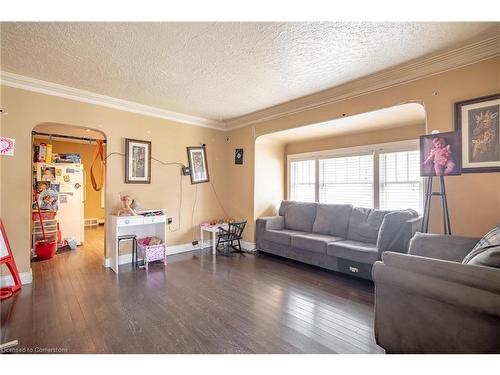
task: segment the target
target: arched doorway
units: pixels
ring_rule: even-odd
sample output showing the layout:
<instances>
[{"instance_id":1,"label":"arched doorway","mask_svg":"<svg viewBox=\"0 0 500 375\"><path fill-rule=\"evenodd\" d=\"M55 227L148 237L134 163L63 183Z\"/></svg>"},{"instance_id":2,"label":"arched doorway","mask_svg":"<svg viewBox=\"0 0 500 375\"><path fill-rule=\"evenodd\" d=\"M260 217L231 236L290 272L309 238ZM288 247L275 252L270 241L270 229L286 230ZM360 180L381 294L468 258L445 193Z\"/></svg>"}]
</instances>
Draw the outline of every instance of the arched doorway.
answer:
<instances>
[{"instance_id":1,"label":"arched doorway","mask_svg":"<svg viewBox=\"0 0 500 375\"><path fill-rule=\"evenodd\" d=\"M35 249L35 244L44 238L56 242L56 255L66 253L85 252L94 257L99 256L104 262L105 252L104 240L105 204L105 171L98 151L100 146L104 158L106 146L106 137L103 132L90 128L58 123L40 123L32 129L32 159L31 172L33 189L31 218L32 228L32 260L37 262L41 258ZM94 183L91 182L91 170L94 176Z\"/></svg>"}]
</instances>

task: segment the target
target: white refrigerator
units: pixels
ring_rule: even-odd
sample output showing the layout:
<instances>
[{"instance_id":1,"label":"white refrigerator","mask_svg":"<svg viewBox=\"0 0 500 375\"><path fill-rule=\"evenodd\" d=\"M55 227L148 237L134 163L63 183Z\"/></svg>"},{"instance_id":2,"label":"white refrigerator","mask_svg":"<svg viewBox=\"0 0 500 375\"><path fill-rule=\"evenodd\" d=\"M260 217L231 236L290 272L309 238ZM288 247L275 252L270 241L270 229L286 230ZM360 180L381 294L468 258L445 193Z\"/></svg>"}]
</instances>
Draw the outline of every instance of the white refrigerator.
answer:
<instances>
[{"instance_id":1,"label":"white refrigerator","mask_svg":"<svg viewBox=\"0 0 500 375\"><path fill-rule=\"evenodd\" d=\"M62 239L75 238L79 246L84 242L84 204L86 197L85 174L83 164L75 163L35 163L37 181L49 181L59 187L58 202L58 208L56 217L61 231Z\"/></svg>"}]
</instances>

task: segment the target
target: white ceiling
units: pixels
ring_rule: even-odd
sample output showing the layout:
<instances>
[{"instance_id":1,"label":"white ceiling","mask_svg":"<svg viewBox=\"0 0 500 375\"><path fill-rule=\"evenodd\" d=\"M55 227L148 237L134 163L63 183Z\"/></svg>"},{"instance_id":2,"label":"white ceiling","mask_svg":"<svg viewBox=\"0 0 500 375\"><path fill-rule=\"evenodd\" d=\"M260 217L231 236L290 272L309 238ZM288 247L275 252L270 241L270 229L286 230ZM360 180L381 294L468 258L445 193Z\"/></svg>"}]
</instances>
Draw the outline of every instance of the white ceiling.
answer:
<instances>
[{"instance_id":1,"label":"white ceiling","mask_svg":"<svg viewBox=\"0 0 500 375\"><path fill-rule=\"evenodd\" d=\"M316 139L341 135L352 134L383 129L390 129L415 125L420 125L425 126L425 110L422 105L415 103L408 103L374 111L328 121L311 125L303 126L274 133L260 137L263 139L276 141L282 143L286 143Z\"/></svg>"},{"instance_id":2,"label":"white ceiling","mask_svg":"<svg viewBox=\"0 0 500 375\"><path fill-rule=\"evenodd\" d=\"M359 22L253 23L165 23L9 23L1 22L1 70L150 106L218 121L224 121L341 84L424 55L459 45L494 31L498 24L492 23L378 23Z\"/></svg>"}]
</instances>

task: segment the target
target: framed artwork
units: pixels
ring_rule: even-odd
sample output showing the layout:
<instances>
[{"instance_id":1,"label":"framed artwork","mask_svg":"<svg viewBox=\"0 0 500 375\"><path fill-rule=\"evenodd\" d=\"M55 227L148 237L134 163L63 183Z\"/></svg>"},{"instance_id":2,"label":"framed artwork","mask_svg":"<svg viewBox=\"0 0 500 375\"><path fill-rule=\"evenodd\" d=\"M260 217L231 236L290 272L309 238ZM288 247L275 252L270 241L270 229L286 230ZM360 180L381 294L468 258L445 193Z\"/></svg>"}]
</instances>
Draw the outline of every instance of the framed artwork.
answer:
<instances>
[{"instance_id":1,"label":"framed artwork","mask_svg":"<svg viewBox=\"0 0 500 375\"><path fill-rule=\"evenodd\" d=\"M205 147L201 146L196 147L187 147L188 158L191 174L191 183L194 184L201 183L209 181L208 164L207 166L206 152Z\"/></svg>"},{"instance_id":2,"label":"framed artwork","mask_svg":"<svg viewBox=\"0 0 500 375\"><path fill-rule=\"evenodd\" d=\"M500 106L500 94L487 96L463 101L455 103L455 129L461 132L462 146L462 164L464 173L493 172L500 172L500 124L499 120Z\"/></svg>"},{"instance_id":3,"label":"framed artwork","mask_svg":"<svg viewBox=\"0 0 500 375\"><path fill-rule=\"evenodd\" d=\"M131 139L125 139L125 183L142 183L147 184L151 183L151 142Z\"/></svg>"},{"instance_id":4,"label":"framed artwork","mask_svg":"<svg viewBox=\"0 0 500 375\"><path fill-rule=\"evenodd\" d=\"M242 148L238 148L236 149L235 150L235 164L240 165L244 164L243 163L243 159L244 151Z\"/></svg>"},{"instance_id":5,"label":"framed artwork","mask_svg":"<svg viewBox=\"0 0 500 375\"><path fill-rule=\"evenodd\" d=\"M420 164L421 176L436 176L461 175L461 144L459 131L449 132L420 136Z\"/></svg>"}]
</instances>

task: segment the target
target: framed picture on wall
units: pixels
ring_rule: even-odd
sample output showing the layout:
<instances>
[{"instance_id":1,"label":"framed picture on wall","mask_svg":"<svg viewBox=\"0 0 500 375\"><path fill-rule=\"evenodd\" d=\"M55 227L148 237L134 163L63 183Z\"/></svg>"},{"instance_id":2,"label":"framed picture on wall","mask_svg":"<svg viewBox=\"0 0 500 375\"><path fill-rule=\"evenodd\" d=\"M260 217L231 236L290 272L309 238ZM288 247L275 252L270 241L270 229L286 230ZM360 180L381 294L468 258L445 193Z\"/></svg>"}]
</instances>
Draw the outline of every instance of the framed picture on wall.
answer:
<instances>
[{"instance_id":1,"label":"framed picture on wall","mask_svg":"<svg viewBox=\"0 0 500 375\"><path fill-rule=\"evenodd\" d=\"M462 146L462 164L464 173L491 172L500 172L500 94L487 96L463 101L455 103L455 129L461 132Z\"/></svg>"},{"instance_id":2,"label":"framed picture on wall","mask_svg":"<svg viewBox=\"0 0 500 375\"><path fill-rule=\"evenodd\" d=\"M206 156L206 152L205 147L201 146L196 147L187 147L188 159L191 172L191 183L194 184L208 182L209 180L208 166Z\"/></svg>"},{"instance_id":3,"label":"framed picture on wall","mask_svg":"<svg viewBox=\"0 0 500 375\"><path fill-rule=\"evenodd\" d=\"M243 158L244 152L243 148L238 148L236 149L235 150L235 164L240 165L244 164L243 163Z\"/></svg>"},{"instance_id":4,"label":"framed picture on wall","mask_svg":"<svg viewBox=\"0 0 500 375\"><path fill-rule=\"evenodd\" d=\"M142 183L147 184L151 183L151 141L146 141L130 139L125 139L125 183Z\"/></svg>"},{"instance_id":5,"label":"framed picture on wall","mask_svg":"<svg viewBox=\"0 0 500 375\"><path fill-rule=\"evenodd\" d=\"M420 160L421 176L436 176L461 175L461 145L459 131L449 132L420 136Z\"/></svg>"}]
</instances>

